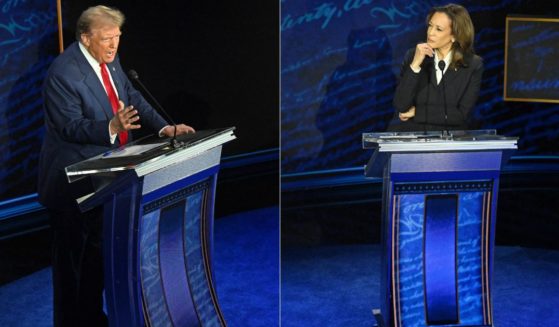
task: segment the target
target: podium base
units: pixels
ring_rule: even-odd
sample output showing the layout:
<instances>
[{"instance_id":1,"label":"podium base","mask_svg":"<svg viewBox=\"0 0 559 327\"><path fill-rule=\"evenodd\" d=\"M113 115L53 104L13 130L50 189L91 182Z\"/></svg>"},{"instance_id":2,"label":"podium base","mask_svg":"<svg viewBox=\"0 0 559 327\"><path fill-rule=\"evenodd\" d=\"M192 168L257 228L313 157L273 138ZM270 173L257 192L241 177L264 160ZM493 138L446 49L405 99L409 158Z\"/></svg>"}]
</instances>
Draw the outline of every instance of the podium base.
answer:
<instances>
[{"instance_id":1,"label":"podium base","mask_svg":"<svg viewBox=\"0 0 559 327\"><path fill-rule=\"evenodd\" d=\"M382 316L381 311L380 309L372 309L372 313L375 319L376 323L374 326L375 327L389 327L385 325L384 320ZM480 324L482 325L475 325L475 327L494 327L494 325L486 325ZM451 325L454 326L461 326L459 325ZM469 325L462 325L465 326L471 326ZM449 326L447 325L446 325L444 326Z\"/></svg>"},{"instance_id":2,"label":"podium base","mask_svg":"<svg viewBox=\"0 0 559 327\"><path fill-rule=\"evenodd\" d=\"M376 322L376 325L374 326L379 327L388 327L386 326L385 326L384 321L382 317L381 310L379 309L372 309L372 313L375 318Z\"/></svg>"}]
</instances>

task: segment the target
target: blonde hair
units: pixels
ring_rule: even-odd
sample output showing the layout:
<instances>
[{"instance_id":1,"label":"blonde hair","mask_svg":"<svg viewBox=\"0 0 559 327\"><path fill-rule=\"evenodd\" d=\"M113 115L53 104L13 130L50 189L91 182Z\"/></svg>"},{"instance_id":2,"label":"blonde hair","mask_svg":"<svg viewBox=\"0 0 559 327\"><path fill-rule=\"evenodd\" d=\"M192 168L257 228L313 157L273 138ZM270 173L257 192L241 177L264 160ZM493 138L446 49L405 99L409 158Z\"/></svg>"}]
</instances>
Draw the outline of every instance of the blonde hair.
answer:
<instances>
[{"instance_id":1,"label":"blonde hair","mask_svg":"<svg viewBox=\"0 0 559 327\"><path fill-rule=\"evenodd\" d=\"M91 7L82 12L77 22L76 31L76 38L79 42L82 34L91 32L91 29L97 25L105 23L113 24L121 28L125 21L125 17L123 13L118 9L100 5Z\"/></svg>"},{"instance_id":2,"label":"blonde hair","mask_svg":"<svg viewBox=\"0 0 559 327\"><path fill-rule=\"evenodd\" d=\"M436 7L432 8L427 17L427 25L435 13L443 13L447 15L451 21L451 29L455 40L452 45L453 55L451 59L450 67L455 68L459 66L465 66L464 57L466 55L474 55L474 37L475 33L473 23L467 10L463 6L451 3L444 6Z\"/></svg>"}]
</instances>

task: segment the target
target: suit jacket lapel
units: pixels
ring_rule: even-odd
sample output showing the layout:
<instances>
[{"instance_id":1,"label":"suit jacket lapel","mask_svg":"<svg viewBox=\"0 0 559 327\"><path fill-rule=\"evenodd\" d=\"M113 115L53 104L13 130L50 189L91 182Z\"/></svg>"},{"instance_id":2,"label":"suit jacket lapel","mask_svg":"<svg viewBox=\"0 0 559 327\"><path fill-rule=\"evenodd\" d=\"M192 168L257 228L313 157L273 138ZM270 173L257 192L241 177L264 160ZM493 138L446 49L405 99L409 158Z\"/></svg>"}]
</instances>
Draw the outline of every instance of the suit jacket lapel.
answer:
<instances>
[{"instance_id":1,"label":"suit jacket lapel","mask_svg":"<svg viewBox=\"0 0 559 327\"><path fill-rule=\"evenodd\" d=\"M94 71L86 76L85 83L90 89L101 105L106 117L109 119L114 116L110 102L106 92L100 82Z\"/></svg>"},{"instance_id":2,"label":"suit jacket lapel","mask_svg":"<svg viewBox=\"0 0 559 327\"><path fill-rule=\"evenodd\" d=\"M464 59L464 66L453 68L448 68L444 75L443 76L444 81L445 79L445 83L452 83L459 75L464 74L460 71L462 71L468 67L472 59L472 55L466 55Z\"/></svg>"},{"instance_id":3,"label":"suit jacket lapel","mask_svg":"<svg viewBox=\"0 0 559 327\"><path fill-rule=\"evenodd\" d=\"M435 86L439 85L437 83L436 70L434 66L432 65L431 64L429 75L430 73L430 80L433 85Z\"/></svg>"},{"instance_id":4,"label":"suit jacket lapel","mask_svg":"<svg viewBox=\"0 0 559 327\"><path fill-rule=\"evenodd\" d=\"M110 73L112 78L118 94L119 100L121 100L125 93L124 89L123 88L123 83L121 78L121 74L117 74L117 69L115 64L114 61L113 62L107 65L107 67ZM130 104L125 104L125 106Z\"/></svg>"},{"instance_id":5,"label":"suit jacket lapel","mask_svg":"<svg viewBox=\"0 0 559 327\"><path fill-rule=\"evenodd\" d=\"M99 103L105 115L108 120L114 116L110 102L106 92L95 72L87 60L84 56L79 48L77 41L73 50L79 67L84 76L84 82L90 90Z\"/></svg>"},{"instance_id":6,"label":"suit jacket lapel","mask_svg":"<svg viewBox=\"0 0 559 327\"><path fill-rule=\"evenodd\" d=\"M425 69L427 74L429 75L429 80L432 85L437 86L436 74L436 70L434 66L434 58L432 57L428 57L424 59L424 61L421 66L423 71Z\"/></svg>"},{"instance_id":7,"label":"suit jacket lapel","mask_svg":"<svg viewBox=\"0 0 559 327\"><path fill-rule=\"evenodd\" d=\"M449 67L446 71L441 81L442 83L444 79L444 81L446 84L447 85L453 82L455 78L459 75L459 72L460 68L451 68Z\"/></svg>"}]
</instances>

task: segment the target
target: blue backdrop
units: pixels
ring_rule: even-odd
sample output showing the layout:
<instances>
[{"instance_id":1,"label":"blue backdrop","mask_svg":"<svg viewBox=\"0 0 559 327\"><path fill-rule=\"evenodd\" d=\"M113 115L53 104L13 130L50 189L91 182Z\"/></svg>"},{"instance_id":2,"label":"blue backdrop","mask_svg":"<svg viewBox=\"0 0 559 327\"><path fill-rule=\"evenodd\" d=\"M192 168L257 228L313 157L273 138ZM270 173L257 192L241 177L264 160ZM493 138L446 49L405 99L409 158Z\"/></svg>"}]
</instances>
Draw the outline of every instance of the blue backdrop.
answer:
<instances>
[{"instance_id":1,"label":"blue backdrop","mask_svg":"<svg viewBox=\"0 0 559 327\"><path fill-rule=\"evenodd\" d=\"M365 164L371 153L361 150L361 134L365 132L384 131L393 114L392 99L404 54L417 43L425 40L425 17L432 6L445 4L450 1L327 0L281 0L281 83L282 173L294 173L359 166ZM477 53L484 59L485 71L479 99L473 115L475 128L494 128L501 134L520 137L518 155L559 155L558 137L559 105L545 103L503 102L505 19L508 14L534 14L559 15L558 5L519 0L497 1L464 1L460 3L468 9L476 28L475 47Z\"/></svg>"},{"instance_id":2,"label":"blue backdrop","mask_svg":"<svg viewBox=\"0 0 559 327\"><path fill-rule=\"evenodd\" d=\"M43 117L41 105L40 86L48 67L58 52L56 1L33 0L27 1L0 1L0 192L0 199L22 195L35 192L38 157L43 135Z\"/></svg>"}]
</instances>

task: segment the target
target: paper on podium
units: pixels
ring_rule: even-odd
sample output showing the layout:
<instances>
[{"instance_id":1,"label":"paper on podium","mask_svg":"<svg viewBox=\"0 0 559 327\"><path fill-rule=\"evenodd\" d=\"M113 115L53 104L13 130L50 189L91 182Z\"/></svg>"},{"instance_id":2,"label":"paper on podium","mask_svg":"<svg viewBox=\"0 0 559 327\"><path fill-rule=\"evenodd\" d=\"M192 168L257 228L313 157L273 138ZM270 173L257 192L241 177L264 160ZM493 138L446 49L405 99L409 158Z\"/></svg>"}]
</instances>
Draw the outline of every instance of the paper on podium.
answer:
<instances>
[{"instance_id":1,"label":"paper on podium","mask_svg":"<svg viewBox=\"0 0 559 327\"><path fill-rule=\"evenodd\" d=\"M107 152L103 154L103 158L114 158L131 156L138 155L142 154L150 150L164 145L169 142L161 142L163 143L146 144L136 145L132 145Z\"/></svg>"}]
</instances>

